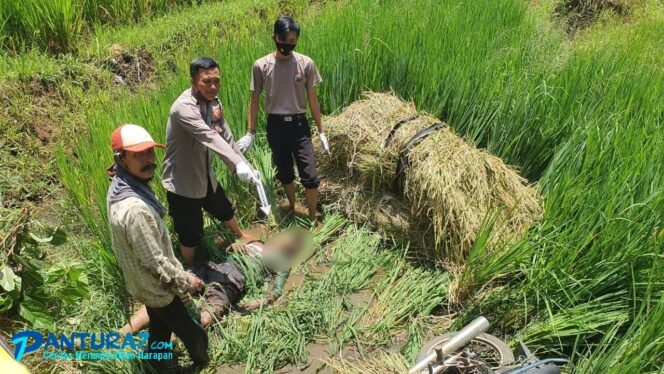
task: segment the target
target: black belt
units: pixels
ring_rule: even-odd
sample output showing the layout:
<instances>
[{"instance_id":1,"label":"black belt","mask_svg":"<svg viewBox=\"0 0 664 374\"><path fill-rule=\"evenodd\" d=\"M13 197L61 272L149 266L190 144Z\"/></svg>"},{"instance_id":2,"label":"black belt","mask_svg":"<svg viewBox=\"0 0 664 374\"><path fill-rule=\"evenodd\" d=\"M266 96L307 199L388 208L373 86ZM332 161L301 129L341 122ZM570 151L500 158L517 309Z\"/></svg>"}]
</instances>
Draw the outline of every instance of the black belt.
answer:
<instances>
[{"instance_id":1,"label":"black belt","mask_svg":"<svg viewBox=\"0 0 664 374\"><path fill-rule=\"evenodd\" d=\"M401 187L404 172L409 165L409 154L412 148L421 142L432 133L437 130L445 129L448 125L443 122L438 122L420 131L413 136L404 147L400 153L398 160L392 187L397 192L399 192Z\"/></svg>"},{"instance_id":2,"label":"black belt","mask_svg":"<svg viewBox=\"0 0 664 374\"><path fill-rule=\"evenodd\" d=\"M268 119L271 120L278 120L284 122L292 122L300 120L306 120L306 113L300 113L298 114L285 114L287 115L279 114L268 114Z\"/></svg>"}]
</instances>

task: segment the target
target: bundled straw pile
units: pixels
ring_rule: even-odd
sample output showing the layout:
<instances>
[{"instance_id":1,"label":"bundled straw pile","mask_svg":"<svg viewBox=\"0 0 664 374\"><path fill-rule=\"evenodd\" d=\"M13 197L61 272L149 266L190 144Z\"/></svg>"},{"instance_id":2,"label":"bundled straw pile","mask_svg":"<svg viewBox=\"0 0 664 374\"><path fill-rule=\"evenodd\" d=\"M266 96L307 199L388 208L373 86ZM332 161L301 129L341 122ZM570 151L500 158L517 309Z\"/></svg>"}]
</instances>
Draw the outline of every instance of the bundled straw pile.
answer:
<instances>
[{"instance_id":1,"label":"bundled straw pile","mask_svg":"<svg viewBox=\"0 0 664 374\"><path fill-rule=\"evenodd\" d=\"M376 373L404 373L408 371L408 367L405 359L400 353L387 353L380 352L376 356L363 358L346 358L342 357L322 360L335 373L353 374Z\"/></svg>"},{"instance_id":2,"label":"bundled straw pile","mask_svg":"<svg viewBox=\"0 0 664 374\"><path fill-rule=\"evenodd\" d=\"M325 127L332 151L332 156L318 156L320 173L325 177L321 187L325 200L356 220L371 223L384 234L399 240L408 240L427 255L446 262L460 263L475 241L483 223L493 219L495 232L491 243L511 241L523 234L541 215L540 199L537 190L529 185L514 169L506 165L498 158L478 149L474 145L458 136L448 127L434 131L409 151L405 170L395 190L395 170L402 151L411 138L420 131L441 121L425 113L418 113L413 104L404 102L394 95L379 93L365 93L364 99L353 103L337 116L325 118ZM407 118L411 118L394 131L395 124Z\"/></svg>"}]
</instances>

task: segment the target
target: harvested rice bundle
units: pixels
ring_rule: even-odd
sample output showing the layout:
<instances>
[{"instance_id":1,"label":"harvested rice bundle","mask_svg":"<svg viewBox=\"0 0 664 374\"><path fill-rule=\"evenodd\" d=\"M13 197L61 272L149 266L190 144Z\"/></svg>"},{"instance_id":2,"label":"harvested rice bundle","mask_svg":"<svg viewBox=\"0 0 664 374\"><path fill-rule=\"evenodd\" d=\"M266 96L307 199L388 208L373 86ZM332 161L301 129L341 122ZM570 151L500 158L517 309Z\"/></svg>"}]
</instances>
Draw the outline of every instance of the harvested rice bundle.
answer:
<instances>
[{"instance_id":1,"label":"harvested rice bundle","mask_svg":"<svg viewBox=\"0 0 664 374\"><path fill-rule=\"evenodd\" d=\"M448 128L431 134L409 153L409 166L404 176L403 195L410 203L412 215L430 218L436 248L444 248L454 258L462 259L473 244L483 221L489 217L494 217L495 223L494 242L508 242L522 235L541 215L539 192L499 158L477 149L472 144L456 135Z\"/></svg>"},{"instance_id":2,"label":"harvested rice bundle","mask_svg":"<svg viewBox=\"0 0 664 374\"><path fill-rule=\"evenodd\" d=\"M413 103L406 103L392 94L367 92L364 99L353 103L337 116L326 118L326 128L334 130L327 133L331 143L335 145L335 152L328 159L323 162L332 164L334 169L344 170L345 174L370 187L372 191L379 192L389 187L390 177L393 173L398 158L398 154L408 140L417 132L436 122L436 118L419 116ZM395 124L402 122L397 131L392 131ZM388 146L384 145L389 137Z\"/></svg>"},{"instance_id":3,"label":"harvested rice bundle","mask_svg":"<svg viewBox=\"0 0 664 374\"><path fill-rule=\"evenodd\" d=\"M405 102L390 94L366 93L364 99L352 104L337 116L325 118L327 132L333 151L331 157L319 157L321 173L326 177L321 190L334 205L353 219L371 223L381 232L397 239L408 237L413 246L426 251L426 255L447 262L462 263L466 254L473 244L483 222L489 218L495 220L493 244L509 242L518 238L541 216L539 192L512 168L496 157L476 148L472 143L458 136L447 126L434 117L425 113L417 113L413 104ZM412 138L433 125L434 129L426 136L413 143ZM400 163L404 168L401 174L395 172Z\"/></svg>"},{"instance_id":4,"label":"harvested rice bundle","mask_svg":"<svg viewBox=\"0 0 664 374\"><path fill-rule=\"evenodd\" d=\"M352 220L359 223L371 223L374 229L384 237L400 243L411 242L411 246L420 249L433 247L432 233L427 234L426 230L432 228L424 221L415 219L410 212L410 208L402 200L388 194L377 195L365 188L361 183L355 182L347 174L343 175L340 170L332 169L327 171L321 184L322 198L328 209L342 213ZM436 256L433 250L430 255Z\"/></svg>"},{"instance_id":5,"label":"harvested rice bundle","mask_svg":"<svg viewBox=\"0 0 664 374\"><path fill-rule=\"evenodd\" d=\"M358 373L356 374L373 373L404 373L408 371L406 359L399 353L390 353L378 352L375 356L364 358L346 358L342 357L338 358L325 359L321 360L327 364L334 372L349 374Z\"/></svg>"}]
</instances>

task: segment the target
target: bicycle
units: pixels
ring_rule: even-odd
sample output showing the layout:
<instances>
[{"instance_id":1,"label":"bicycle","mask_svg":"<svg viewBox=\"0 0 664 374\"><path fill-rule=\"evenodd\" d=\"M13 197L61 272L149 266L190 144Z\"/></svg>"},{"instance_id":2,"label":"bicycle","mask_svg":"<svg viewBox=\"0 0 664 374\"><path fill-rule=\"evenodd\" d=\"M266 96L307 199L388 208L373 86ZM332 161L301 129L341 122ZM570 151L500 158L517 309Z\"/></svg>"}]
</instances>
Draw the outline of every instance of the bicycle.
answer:
<instances>
[{"instance_id":1,"label":"bicycle","mask_svg":"<svg viewBox=\"0 0 664 374\"><path fill-rule=\"evenodd\" d=\"M434 338L424 344L420 351L415 365L409 370L409 374L556 374L561 374L560 365L568 364L569 360L562 358L540 359L531 352L523 342L519 342L518 350L516 356L502 340L492 335L485 333L489 326L489 322L483 317L478 317L459 331L445 334Z\"/></svg>"}]
</instances>

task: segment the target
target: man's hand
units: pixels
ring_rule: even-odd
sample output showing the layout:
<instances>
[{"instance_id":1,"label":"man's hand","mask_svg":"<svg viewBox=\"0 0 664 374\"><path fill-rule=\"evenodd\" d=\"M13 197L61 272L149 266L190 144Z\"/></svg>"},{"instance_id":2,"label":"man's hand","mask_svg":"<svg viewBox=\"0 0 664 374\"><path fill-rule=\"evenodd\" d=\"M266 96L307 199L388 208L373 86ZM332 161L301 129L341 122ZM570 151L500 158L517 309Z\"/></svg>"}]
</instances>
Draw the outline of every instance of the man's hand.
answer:
<instances>
[{"instance_id":1,"label":"man's hand","mask_svg":"<svg viewBox=\"0 0 664 374\"><path fill-rule=\"evenodd\" d=\"M236 167L236 174L242 181L247 182L256 183L260 181L257 177L257 173L251 166L244 162L239 162Z\"/></svg>"},{"instance_id":2,"label":"man's hand","mask_svg":"<svg viewBox=\"0 0 664 374\"><path fill-rule=\"evenodd\" d=\"M196 291L200 291L205 285L203 281L199 278L197 276L193 276L191 281L191 285L192 289Z\"/></svg>"},{"instance_id":3,"label":"man's hand","mask_svg":"<svg viewBox=\"0 0 664 374\"><path fill-rule=\"evenodd\" d=\"M329 144L326 136L324 132L320 132L319 135L320 140L323 148L323 154L330 154Z\"/></svg>"},{"instance_id":4,"label":"man's hand","mask_svg":"<svg viewBox=\"0 0 664 374\"><path fill-rule=\"evenodd\" d=\"M236 144L242 153L246 153L251 147L254 139L254 134L248 132L241 138L240 138Z\"/></svg>"},{"instance_id":5,"label":"man's hand","mask_svg":"<svg viewBox=\"0 0 664 374\"><path fill-rule=\"evenodd\" d=\"M234 244L228 247L227 251L230 252L240 253L243 254L247 254L247 251L246 246L243 245L238 243L239 244Z\"/></svg>"}]
</instances>

